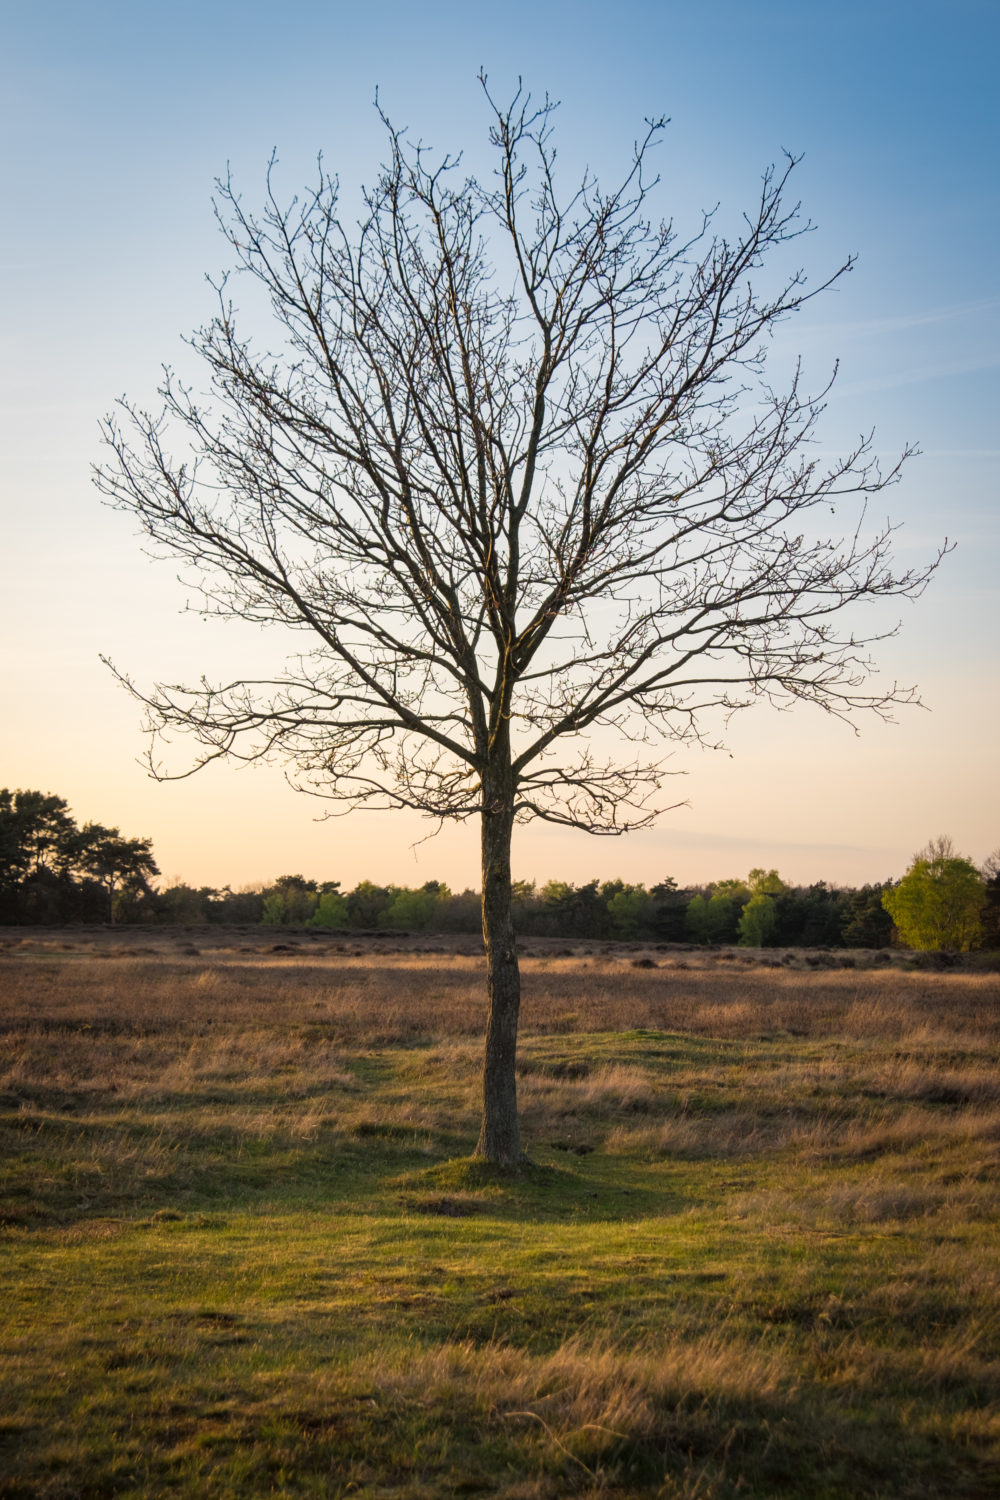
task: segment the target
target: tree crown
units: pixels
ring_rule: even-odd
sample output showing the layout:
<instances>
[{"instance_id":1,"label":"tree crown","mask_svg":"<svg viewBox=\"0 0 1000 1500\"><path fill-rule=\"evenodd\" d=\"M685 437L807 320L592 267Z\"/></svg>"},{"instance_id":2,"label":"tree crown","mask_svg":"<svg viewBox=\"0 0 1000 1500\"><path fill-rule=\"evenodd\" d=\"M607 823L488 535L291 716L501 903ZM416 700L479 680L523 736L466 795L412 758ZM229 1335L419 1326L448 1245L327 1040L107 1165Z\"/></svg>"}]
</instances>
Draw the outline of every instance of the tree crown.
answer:
<instances>
[{"instance_id":1,"label":"tree crown","mask_svg":"<svg viewBox=\"0 0 1000 1500\"><path fill-rule=\"evenodd\" d=\"M820 506L878 493L899 474L880 470L868 440L826 467L810 448L825 392L809 396L798 373L782 393L765 381L766 340L778 324L849 269L849 260L813 288L800 271L764 292L762 267L808 227L786 195L795 160L767 171L740 235L723 238L707 216L688 237L650 215L658 182L648 164L665 122L650 123L619 183L607 192L589 175L563 189L552 142L553 104L518 93L506 107L487 96L497 174L485 185L411 141L384 116L389 152L353 229L340 219L337 181L323 171L307 196L282 204L271 168L262 215L252 215L229 180L220 181L217 214L240 271L268 293L280 344L267 354L242 333L226 279L219 284L219 312L191 340L212 381L204 400L166 372L159 415L128 405L106 424L113 457L97 484L194 576L206 612L304 632L311 644L279 678L140 691L154 736L184 727L201 742L198 764L224 755L283 759L300 785L332 798L461 818L511 794L518 813L612 833L650 821L670 742L703 738L715 709L728 713L756 700L810 701L837 715L864 708L885 714L913 693L869 684L868 639L837 619L854 605L919 593L933 567L897 572L890 558L891 528L827 539L811 519ZM632 739L633 756L601 755L592 735L605 728Z\"/></svg>"}]
</instances>

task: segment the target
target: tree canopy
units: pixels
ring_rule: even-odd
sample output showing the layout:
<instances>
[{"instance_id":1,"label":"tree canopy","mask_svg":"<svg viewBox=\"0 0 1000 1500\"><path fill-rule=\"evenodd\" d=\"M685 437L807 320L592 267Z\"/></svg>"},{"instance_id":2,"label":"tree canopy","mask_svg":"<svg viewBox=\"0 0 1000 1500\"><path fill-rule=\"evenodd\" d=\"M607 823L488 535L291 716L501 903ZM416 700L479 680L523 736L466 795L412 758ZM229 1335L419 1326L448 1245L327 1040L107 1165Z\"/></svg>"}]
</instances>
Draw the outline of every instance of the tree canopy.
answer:
<instances>
[{"instance_id":1,"label":"tree canopy","mask_svg":"<svg viewBox=\"0 0 1000 1500\"><path fill-rule=\"evenodd\" d=\"M134 902L149 892L149 879L159 873L148 838L124 838L118 829L91 822L79 828L63 798L33 790L13 790L0 788L0 920L18 922L55 922L85 919L115 922Z\"/></svg>"},{"instance_id":2,"label":"tree canopy","mask_svg":"<svg viewBox=\"0 0 1000 1500\"><path fill-rule=\"evenodd\" d=\"M914 949L966 951L975 945L981 935L983 910L986 900L985 881L974 863L956 853L949 838L937 838L916 856L902 879L883 893L882 903L905 942Z\"/></svg>"},{"instance_id":3,"label":"tree canopy","mask_svg":"<svg viewBox=\"0 0 1000 1500\"><path fill-rule=\"evenodd\" d=\"M205 612L287 629L308 643L272 681L252 665L231 682L137 688L154 737L183 728L199 743L195 766L222 756L278 759L298 785L347 806L408 807L442 818L480 818L489 1005L480 1154L507 1166L520 1160L515 1071L519 986L512 914L510 847L514 823L534 816L604 834L646 825L656 814L671 746L715 737L714 717L762 700L886 714L913 692L873 682L858 606L919 594L934 565L900 570L891 559L892 526L868 528L855 508L832 537L819 518L846 501L863 503L897 478L897 463L882 471L869 437L839 458L823 459L815 443L828 381L811 393L799 371L779 390L766 378L767 343L775 328L839 278L849 260L811 285L802 271L780 272L785 249L808 229L788 191L795 160L766 170L736 234L720 233L710 213L685 233L660 213L652 159L667 122L649 122L615 185L603 189L589 172L564 185L553 145L554 102L535 104L521 88L508 105L486 94L496 171L483 182L466 174L457 155L435 155L384 118L388 152L355 225L342 218L337 180L323 172L303 198L280 199L273 162L261 214L253 214L229 179L219 182L218 215L238 273L267 293L277 342L246 333L223 278L216 316L192 338L212 388L197 394L167 372L158 413L127 402L106 427L112 458L97 476L104 494L135 517L156 548L184 564ZM597 732L632 742L625 756Z\"/></svg>"}]
</instances>

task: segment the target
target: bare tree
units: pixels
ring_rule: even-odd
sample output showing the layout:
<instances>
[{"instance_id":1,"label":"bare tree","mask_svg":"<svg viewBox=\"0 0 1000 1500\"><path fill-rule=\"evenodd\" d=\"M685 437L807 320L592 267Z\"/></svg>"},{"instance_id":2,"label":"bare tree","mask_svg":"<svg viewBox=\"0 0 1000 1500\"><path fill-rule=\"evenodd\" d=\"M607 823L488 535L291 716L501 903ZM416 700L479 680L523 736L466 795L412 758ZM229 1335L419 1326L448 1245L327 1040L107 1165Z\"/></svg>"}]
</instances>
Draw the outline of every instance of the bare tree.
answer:
<instances>
[{"instance_id":1,"label":"bare tree","mask_svg":"<svg viewBox=\"0 0 1000 1500\"><path fill-rule=\"evenodd\" d=\"M202 746L195 768L220 757L282 760L298 786L353 806L412 808L440 819L481 818L483 922L489 993L480 1156L503 1165L520 1160L514 1064L520 993L511 906L512 826L533 816L599 833L621 833L653 819L669 743L701 739L712 710L804 699L838 715L888 711L912 692L871 686L866 638L837 623L851 605L918 593L932 570L896 571L890 556L891 528L830 540L814 527L816 508L878 493L898 475L880 471L867 440L827 467L809 449L824 397L805 394L799 374L779 393L764 381L765 343L776 325L848 270L849 261L814 289L799 271L764 292L756 285L778 250L809 227L785 198L793 160L768 173L736 239L721 237L708 215L689 239L651 218L650 153L666 122L649 122L618 187L603 192L589 172L564 196L557 180L550 100L536 107L522 91L504 108L487 93L497 173L484 185L386 123L389 154L354 226L339 218L337 182L322 171L309 196L282 205L270 170L264 210L252 216L228 179L219 183L217 214L237 266L268 293L281 346L261 352L240 332L225 280L216 317L190 341L211 372L211 390L200 398L166 371L158 416L126 403L105 429L114 454L97 483L167 553L189 565L206 612L305 632L310 643L279 678L139 691L153 734L188 729ZM594 731L609 727L634 744L627 760L595 750Z\"/></svg>"}]
</instances>

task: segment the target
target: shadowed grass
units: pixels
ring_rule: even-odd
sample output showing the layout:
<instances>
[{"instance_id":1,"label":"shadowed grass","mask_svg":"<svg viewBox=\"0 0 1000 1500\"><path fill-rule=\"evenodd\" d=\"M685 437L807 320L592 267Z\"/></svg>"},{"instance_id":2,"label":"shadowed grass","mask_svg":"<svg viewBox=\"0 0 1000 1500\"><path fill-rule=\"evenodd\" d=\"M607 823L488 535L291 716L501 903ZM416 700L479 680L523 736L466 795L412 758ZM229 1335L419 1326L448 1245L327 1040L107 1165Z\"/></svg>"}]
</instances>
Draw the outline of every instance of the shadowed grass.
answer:
<instances>
[{"instance_id":1,"label":"shadowed grass","mask_svg":"<svg viewBox=\"0 0 1000 1500\"><path fill-rule=\"evenodd\" d=\"M1000 1157L997 979L984 975L860 971L790 972L708 963L701 970L635 969L613 956L528 960L519 1087L531 1166L508 1175L471 1159L477 1123L481 965L469 956L305 952L301 957L151 952L110 962L87 951L36 946L0 956L5 998L0 1059L0 1268L4 1289L0 1351L0 1497L19 1497L496 1494L515 1500L562 1495L986 1497L1000 1484L1000 1295L996 1186Z\"/></svg>"}]
</instances>

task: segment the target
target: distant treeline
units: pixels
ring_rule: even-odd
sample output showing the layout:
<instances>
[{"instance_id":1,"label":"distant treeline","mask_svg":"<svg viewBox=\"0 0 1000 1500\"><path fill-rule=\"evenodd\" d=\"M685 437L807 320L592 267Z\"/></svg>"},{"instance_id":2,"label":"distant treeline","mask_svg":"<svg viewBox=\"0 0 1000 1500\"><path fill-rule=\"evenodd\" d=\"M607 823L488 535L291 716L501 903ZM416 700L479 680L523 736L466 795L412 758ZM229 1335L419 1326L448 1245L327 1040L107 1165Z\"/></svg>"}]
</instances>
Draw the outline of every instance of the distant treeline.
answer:
<instances>
[{"instance_id":1,"label":"distant treeline","mask_svg":"<svg viewBox=\"0 0 1000 1500\"><path fill-rule=\"evenodd\" d=\"M890 944L894 924L882 906L883 884L852 890L835 890L821 882L806 888L790 888L772 871L755 870L744 880L727 880L704 887L681 888L670 878L652 887L616 881L514 883L514 922L519 935L583 939L720 944L880 947ZM414 888L363 882L346 892L335 882L319 883L290 874L263 889L236 891L173 885L151 897L152 920L189 924L245 922L273 926L352 931L367 930L476 933L481 927L478 891L454 892L436 880Z\"/></svg>"},{"instance_id":2,"label":"distant treeline","mask_svg":"<svg viewBox=\"0 0 1000 1500\"><path fill-rule=\"evenodd\" d=\"M151 880L158 872L148 839L123 839L118 830L91 823L78 828L64 800L46 793L0 790L0 923L45 924L116 921L171 925L255 925L351 932L374 930L473 934L481 931L479 892L454 892L434 879L416 888L362 882L345 892L338 881L319 882L288 874L268 885L218 889L177 883L156 889ZM726 879L701 886L681 887L670 877L650 887L618 881L514 883L515 928L522 936L721 945L880 948L900 939L886 905L897 906L921 860L919 855L906 878L854 888L833 887L824 882L791 887L774 870L752 869L745 879ZM938 864L963 867L982 893L974 939L954 946L1000 947L1000 872L991 868L983 872L938 848ZM942 942L916 942L913 946L942 946Z\"/></svg>"}]
</instances>

